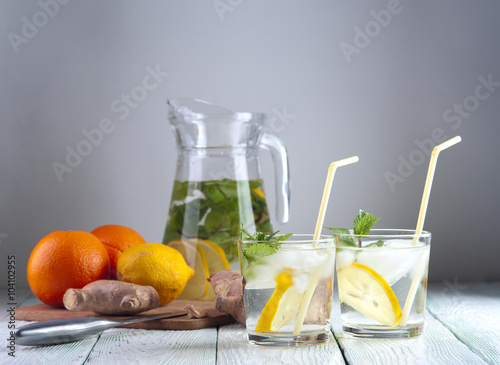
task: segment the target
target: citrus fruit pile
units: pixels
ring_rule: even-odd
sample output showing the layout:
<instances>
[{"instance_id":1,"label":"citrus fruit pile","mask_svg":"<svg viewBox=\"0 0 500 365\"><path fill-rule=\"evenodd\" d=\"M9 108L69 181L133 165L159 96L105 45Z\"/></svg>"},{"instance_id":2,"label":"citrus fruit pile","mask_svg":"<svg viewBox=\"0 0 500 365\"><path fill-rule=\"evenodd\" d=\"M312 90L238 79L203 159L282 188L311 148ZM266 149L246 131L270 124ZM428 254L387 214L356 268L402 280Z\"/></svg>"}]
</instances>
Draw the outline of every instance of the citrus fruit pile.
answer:
<instances>
[{"instance_id":1,"label":"citrus fruit pile","mask_svg":"<svg viewBox=\"0 0 500 365\"><path fill-rule=\"evenodd\" d=\"M117 225L103 225L90 232L78 231L59 231L53 232L41 239L32 251L28 261L27 270L28 283L35 296L45 304L64 308L63 297L67 289L80 289L95 281L105 279L117 279L135 284L152 286L158 292L161 306L177 298L213 300L215 296L212 288L207 279L211 273L229 269L229 265L222 249L213 242L200 240L175 241L169 246L157 243L147 243L139 233L128 227Z\"/></svg>"}]
</instances>

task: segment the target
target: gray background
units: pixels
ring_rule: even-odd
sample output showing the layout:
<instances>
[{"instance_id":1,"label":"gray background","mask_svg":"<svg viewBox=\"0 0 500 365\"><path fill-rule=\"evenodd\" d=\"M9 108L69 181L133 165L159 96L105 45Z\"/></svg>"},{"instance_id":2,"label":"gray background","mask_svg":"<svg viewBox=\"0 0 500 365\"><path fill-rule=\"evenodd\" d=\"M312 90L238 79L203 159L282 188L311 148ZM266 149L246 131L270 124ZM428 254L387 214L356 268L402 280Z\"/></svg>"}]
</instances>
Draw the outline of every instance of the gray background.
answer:
<instances>
[{"instance_id":1,"label":"gray background","mask_svg":"<svg viewBox=\"0 0 500 365\"><path fill-rule=\"evenodd\" d=\"M204 1L75 1L44 9L37 1L1 1L0 6L0 235L1 268L5 268L8 255L16 255L17 286L26 286L26 263L32 249L41 238L55 230L89 230L106 223L124 224L137 230L150 242L162 240L174 174L176 151L166 117L166 97L189 96L208 100L239 111L263 111L274 120L274 131L288 147L293 192L290 223L280 229L293 232L313 231L329 162L358 154L360 163L337 170L325 225L350 227L359 207L382 218L377 227L415 228L429 157L415 141L462 135L463 142L440 154L425 226L433 235L430 280L454 284L474 280L499 280L498 208L500 113L500 2L496 1L386 1ZM63 173L60 182L52 167L54 161L65 164L68 145L73 149L86 138L81 131L97 128L104 117L112 121L112 130L71 172ZM169 74L127 113L114 111L110 105L142 83L149 67ZM271 208L275 207L271 158L263 152L262 161ZM385 178L388 173L397 174L403 159L412 165L392 188ZM395 11L384 26L374 24L376 15L388 7ZM497 83L490 92L480 85L480 77ZM341 47L360 46L347 58ZM469 102L461 117L451 109ZM0 271L0 286L6 286L6 269ZM357 28L373 36L362 40ZM286 112L289 118L281 121L277 114ZM40 24L29 32L27 22ZM218 13L214 5L226 4Z\"/></svg>"}]
</instances>

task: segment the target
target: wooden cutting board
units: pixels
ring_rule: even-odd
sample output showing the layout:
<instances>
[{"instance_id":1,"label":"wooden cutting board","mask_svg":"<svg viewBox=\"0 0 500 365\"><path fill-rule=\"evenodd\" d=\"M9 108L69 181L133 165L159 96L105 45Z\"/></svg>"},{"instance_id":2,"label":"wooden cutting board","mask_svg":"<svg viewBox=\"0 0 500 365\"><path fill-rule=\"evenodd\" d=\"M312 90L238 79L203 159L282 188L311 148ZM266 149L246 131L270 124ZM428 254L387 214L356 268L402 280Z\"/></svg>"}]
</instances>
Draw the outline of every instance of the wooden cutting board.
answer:
<instances>
[{"instance_id":1,"label":"wooden cutting board","mask_svg":"<svg viewBox=\"0 0 500 365\"><path fill-rule=\"evenodd\" d=\"M155 315L172 312L183 311L186 304L191 304L198 308L207 312L208 316L204 318L189 318L185 316L135 323L122 326L120 327L146 329L177 330L188 330L214 327L235 322L234 318L230 315L219 311L215 308L215 301L176 300L166 305L139 314L136 316L144 316ZM59 319L87 317L98 317L113 320L129 318L125 316L102 316L89 311L70 311L63 308L57 308L42 304L17 308L15 314L17 320L36 321L45 321Z\"/></svg>"}]
</instances>

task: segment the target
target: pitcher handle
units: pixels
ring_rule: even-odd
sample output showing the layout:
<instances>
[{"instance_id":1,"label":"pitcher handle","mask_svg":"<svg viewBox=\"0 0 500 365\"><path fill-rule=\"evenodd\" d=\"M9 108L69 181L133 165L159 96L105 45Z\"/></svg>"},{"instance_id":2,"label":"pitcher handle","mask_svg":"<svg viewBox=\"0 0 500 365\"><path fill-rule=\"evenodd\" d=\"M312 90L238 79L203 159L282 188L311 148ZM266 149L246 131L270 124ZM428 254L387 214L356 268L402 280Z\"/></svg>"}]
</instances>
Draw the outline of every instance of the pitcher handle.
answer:
<instances>
[{"instance_id":1,"label":"pitcher handle","mask_svg":"<svg viewBox=\"0 0 500 365\"><path fill-rule=\"evenodd\" d=\"M261 138L261 143L260 147L270 152L275 166L276 198L276 213L278 222L281 224L287 223L289 219L290 194L289 168L287 151L282 141L274 135L268 133L264 133Z\"/></svg>"}]
</instances>

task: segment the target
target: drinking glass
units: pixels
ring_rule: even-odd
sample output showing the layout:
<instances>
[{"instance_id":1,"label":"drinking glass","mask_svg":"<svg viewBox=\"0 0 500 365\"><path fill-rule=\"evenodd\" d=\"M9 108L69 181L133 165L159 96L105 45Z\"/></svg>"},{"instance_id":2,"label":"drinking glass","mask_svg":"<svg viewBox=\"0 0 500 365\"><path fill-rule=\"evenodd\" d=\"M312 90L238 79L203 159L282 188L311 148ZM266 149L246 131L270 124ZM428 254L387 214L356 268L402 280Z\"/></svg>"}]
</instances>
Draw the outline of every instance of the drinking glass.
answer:
<instances>
[{"instance_id":1,"label":"drinking glass","mask_svg":"<svg viewBox=\"0 0 500 365\"><path fill-rule=\"evenodd\" d=\"M289 347L315 344L329 341L330 319L332 305L335 258L335 246L332 236L322 236L317 240L313 241L313 235L295 234L283 242L242 240L238 242L240 265L244 287L244 300L246 315L246 326L249 340L251 344L268 346Z\"/></svg>"},{"instance_id":2,"label":"drinking glass","mask_svg":"<svg viewBox=\"0 0 500 365\"><path fill-rule=\"evenodd\" d=\"M413 230L387 229L372 229L369 235L339 234L334 234L335 243L337 248L336 259L338 289L342 327L345 335L350 337L373 338L406 338L418 336L423 332L431 235L428 231L418 234Z\"/></svg>"}]
</instances>

